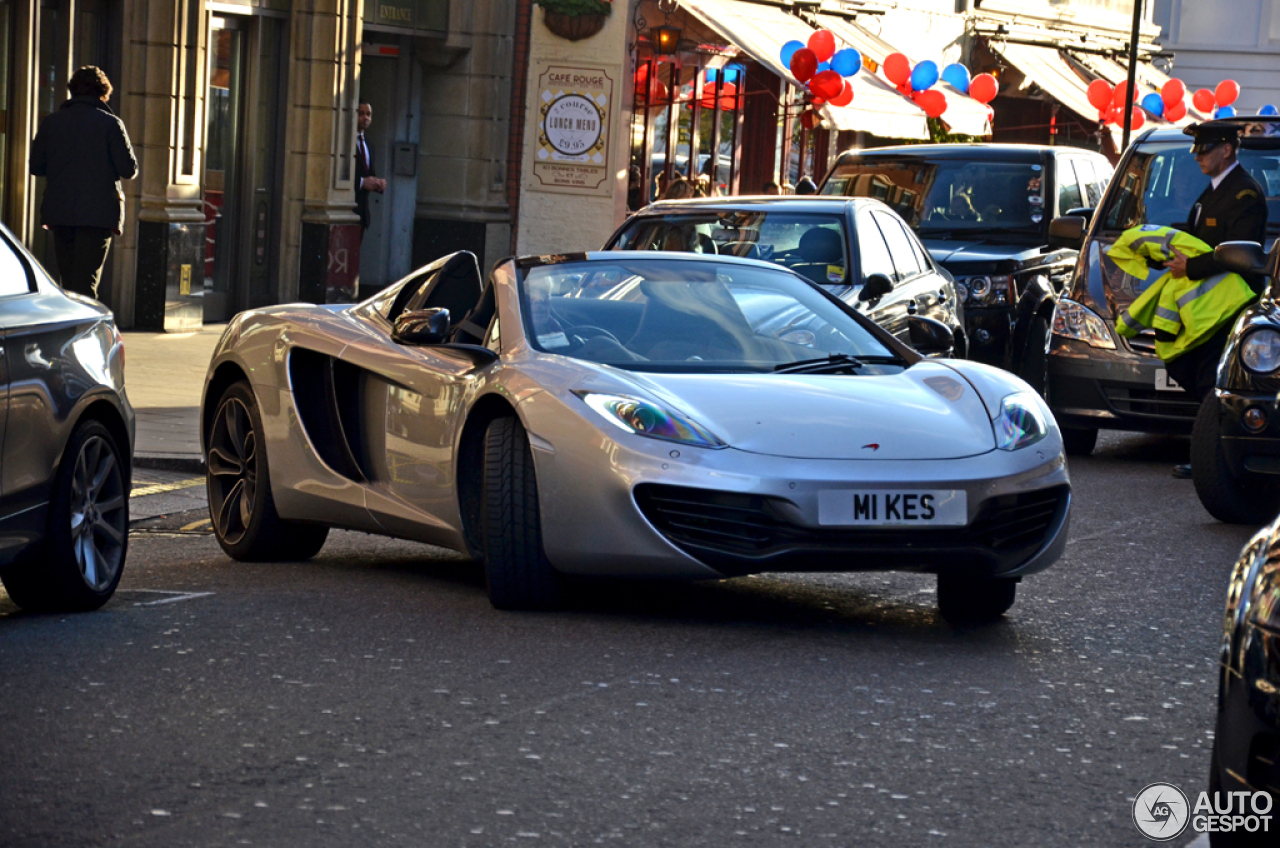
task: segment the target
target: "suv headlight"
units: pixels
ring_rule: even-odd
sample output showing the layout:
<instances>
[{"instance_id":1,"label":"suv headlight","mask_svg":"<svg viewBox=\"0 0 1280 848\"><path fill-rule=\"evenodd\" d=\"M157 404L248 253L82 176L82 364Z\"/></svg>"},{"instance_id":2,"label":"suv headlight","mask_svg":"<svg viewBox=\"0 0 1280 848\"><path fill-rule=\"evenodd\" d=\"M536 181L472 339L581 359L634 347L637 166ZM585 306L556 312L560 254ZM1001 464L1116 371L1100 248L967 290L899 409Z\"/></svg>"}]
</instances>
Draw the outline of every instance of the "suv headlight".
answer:
<instances>
[{"instance_id":1,"label":"suv headlight","mask_svg":"<svg viewBox=\"0 0 1280 848\"><path fill-rule=\"evenodd\" d=\"M1038 397L1033 392L1019 392L1002 398L999 415L993 423L996 437L996 446L1001 450L1013 451L1033 444L1045 438L1049 431L1048 419L1042 410Z\"/></svg>"},{"instance_id":2,"label":"suv headlight","mask_svg":"<svg viewBox=\"0 0 1280 848\"><path fill-rule=\"evenodd\" d=\"M1246 336L1241 346L1241 361L1251 371L1263 374L1268 374L1280 368L1280 332L1264 328L1253 331Z\"/></svg>"},{"instance_id":3,"label":"suv headlight","mask_svg":"<svg viewBox=\"0 0 1280 848\"><path fill-rule=\"evenodd\" d=\"M576 391L577 395L593 410L611 424L630 433L651 438L709 448L722 448L728 446L703 427L685 416L648 401L626 396L580 391Z\"/></svg>"},{"instance_id":4,"label":"suv headlight","mask_svg":"<svg viewBox=\"0 0 1280 848\"><path fill-rule=\"evenodd\" d=\"M965 278L957 278L957 283L961 284L966 295L965 300L966 304L977 306L995 306L1006 305L1013 302L1012 288L1013 278L1007 275L982 275Z\"/></svg>"},{"instance_id":5,"label":"suv headlight","mask_svg":"<svg viewBox=\"0 0 1280 848\"><path fill-rule=\"evenodd\" d=\"M1053 335L1084 341L1091 346L1115 350L1116 346L1102 318L1083 305L1069 299L1060 299L1056 305L1052 328Z\"/></svg>"}]
</instances>

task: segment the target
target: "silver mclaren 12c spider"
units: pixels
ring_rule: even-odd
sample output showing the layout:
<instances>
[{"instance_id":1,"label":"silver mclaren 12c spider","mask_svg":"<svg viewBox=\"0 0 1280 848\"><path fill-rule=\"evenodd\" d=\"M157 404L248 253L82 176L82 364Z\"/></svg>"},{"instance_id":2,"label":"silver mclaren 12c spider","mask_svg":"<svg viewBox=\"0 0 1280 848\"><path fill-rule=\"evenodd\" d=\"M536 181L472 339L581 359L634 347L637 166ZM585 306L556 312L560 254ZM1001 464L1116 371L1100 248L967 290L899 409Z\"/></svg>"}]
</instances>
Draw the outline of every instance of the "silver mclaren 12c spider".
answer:
<instances>
[{"instance_id":1,"label":"silver mclaren 12c spider","mask_svg":"<svg viewBox=\"0 0 1280 848\"><path fill-rule=\"evenodd\" d=\"M937 574L939 610L953 622L996 619L1012 605L1018 580L1055 562L1067 542L1071 492L1060 432L1043 400L1014 375L974 362L927 359L809 281L771 263L711 255L613 251L507 259L483 282L475 257L463 251L438 260L364 302L348 306L285 305L243 312L230 324L210 363L201 415L210 509L218 542L236 560L307 559L319 551L331 526L391 535L462 551L483 562L489 599L498 608L548 608L559 604L574 577L724 578L762 572L842 572L906 570ZM949 329L920 317L912 338L949 348Z\"/></svg>"}]
</instances>

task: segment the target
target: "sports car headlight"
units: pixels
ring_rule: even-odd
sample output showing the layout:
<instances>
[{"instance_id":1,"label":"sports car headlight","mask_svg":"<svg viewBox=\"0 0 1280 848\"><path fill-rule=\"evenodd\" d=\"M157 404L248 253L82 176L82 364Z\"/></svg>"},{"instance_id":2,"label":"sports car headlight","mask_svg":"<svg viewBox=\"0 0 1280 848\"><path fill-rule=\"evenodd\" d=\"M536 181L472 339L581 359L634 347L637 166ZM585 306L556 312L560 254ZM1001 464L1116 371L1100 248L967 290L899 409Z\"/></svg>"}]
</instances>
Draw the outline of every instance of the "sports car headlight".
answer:
<instances>
[{"instance_id":1,"label":"sports car headlight","mask_svg":"<svg viewBox=\"0 0 1280 848\"><path fill-rule=\"evenodd\" d=\"M1074 301L1062 299L1057 302L1051 331L1054 335L1083 341L1093 347L1115 350L1116 346L1102 318L1086 307Z\"/></svg>"},{"instance_id":2,"label":"sports car headlight","mask_svg":"<svg viewBox=\"0 0 1280 848\"><path fill-rule=\"evenodd\" d=\"M1247 335L1241 346L1241 360L1249 370L1263 374L1268 374L1280 368L1280 332L1269 329L1259 329Z\"/></svg>"},{"instance_id":3,"label":"sports car headlight","mask_svg":"<svg viewBox=\"0 0 1280 848\"><path fill-rule=\"evenodd\" d=\"M649 401L626 396L588 392L574 392L593 410L610 423L630 433L651 438L709 448L722 448L728 446L700 425L688 418Z\"/></svg>"},{"instance_id":4,"label":"sports car headlight","mask_svg":"<svg viewBox=\"0 0 1280 848\"><path fill-rule=\"evenodd\" d=\"M1006 396L1001 402L1000 412L994 423L997 447L1002 450L1013 451L1033 444L1043 439L1048 433L1049 427L1037 397L1032 392L1019 392Z\"/></svg>"}]
</instances>

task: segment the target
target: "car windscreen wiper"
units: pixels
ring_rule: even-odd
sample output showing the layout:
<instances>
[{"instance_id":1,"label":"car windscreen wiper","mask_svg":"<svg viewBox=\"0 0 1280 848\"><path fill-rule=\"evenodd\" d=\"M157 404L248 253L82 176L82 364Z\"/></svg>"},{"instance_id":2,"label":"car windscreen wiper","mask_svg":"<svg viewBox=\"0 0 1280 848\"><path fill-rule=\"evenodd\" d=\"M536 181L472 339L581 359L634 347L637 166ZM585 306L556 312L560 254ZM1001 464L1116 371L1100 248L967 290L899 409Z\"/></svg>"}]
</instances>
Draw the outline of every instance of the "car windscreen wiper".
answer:
<instances>
[{"instance_id":1,"label":"car windscreen wiper","mask_svg":"<svg viewBox=\"0 0 1280 848\"><path fill-rule=\"evenodd\" d=\"M856 357L848 354L840 353L833 353L828 356L777 365L772 370L777 373L818 373L846 371L856 371L867 364L890 364L902 362L898 356L865 355Z\"/></svg>"}]
</instances>

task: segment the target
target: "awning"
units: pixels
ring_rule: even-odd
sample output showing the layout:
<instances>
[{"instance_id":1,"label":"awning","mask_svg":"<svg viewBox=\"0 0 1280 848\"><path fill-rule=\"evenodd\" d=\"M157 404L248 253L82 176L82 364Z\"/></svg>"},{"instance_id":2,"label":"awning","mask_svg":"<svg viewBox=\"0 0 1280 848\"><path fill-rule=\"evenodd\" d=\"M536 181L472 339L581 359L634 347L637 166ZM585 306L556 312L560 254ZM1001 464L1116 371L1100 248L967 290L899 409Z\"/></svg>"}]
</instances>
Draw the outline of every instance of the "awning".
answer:
<instances>
[{"instance_id":1,"label":"awning","mask_svg":"<svg viewBox=\"0 0 1280 848\"><path fill-rule=\"evenodd\" d=\"M1036 83L1047 93L1064 106L1090 124L1097 123L1098 110L1089 102L1087 95L1088 82L1070 65L1057 48L1044 46L1012 43L993 40L988 45L995 51L999 53L1024 74L1028 83ZM1116 149L1120 147L1123 130L1109 124Z\"/></svg>"},{"instance_id":2,"label":"awning","mask_svg":"<svg viewBox=\"0 0 1280 848\"><path fill-rule=\"evenodd\" d=\"M1073 51L1068 51L1071 58L1099 77L1114 85L1128 80L1128 67L1114 60L1096 54L1080 53ZM1158 93L1163 86L1171 78L1149 64L1139 62L1136 71L1136 78L1138 82L1139 98L1150 92ZM1202 113L1192 107L1188 96L1186 117L1175 123L1180 126L1209 119L1211 116ZM1161 123L1170 123L1159 119L1154 119Z\"/></svg>"},{"instance_id":3,"label":"awning","mask_svg":"<svg viewBox=\"0 0 1280 848\"><path fill-rule=\"evenodd\" d=\"M806 43L815 30L799 18L785 12L779 7L733 0L681 0L681 4L704 24L771 71L795 85L799 84L780 60L780 47L789 40L796 40ZM850 79L854 92L854 101L847 107L822 106L823 116L835 130L864 131L891 138L929 140L925 113L912 101L903 97L886 82L869 73L860 73Z\"/></svg>"},{"instance_id":4,"label":"awning","mask_svg":"<svg viewBox=\"0 0 1280 848\"><path fill-rule=\"evenodd\" d=\"M991 133L990 116L987 106L975 100L948 83L940 81L935 87L946 94L948 107L941 119L956 133L973 136L984 136ZM820 26L830 30L837 38L882 66L886 57L895 52L903 52L853 22L840 17L819 14L817 19Z\"/></svg>"}]
</instances>

